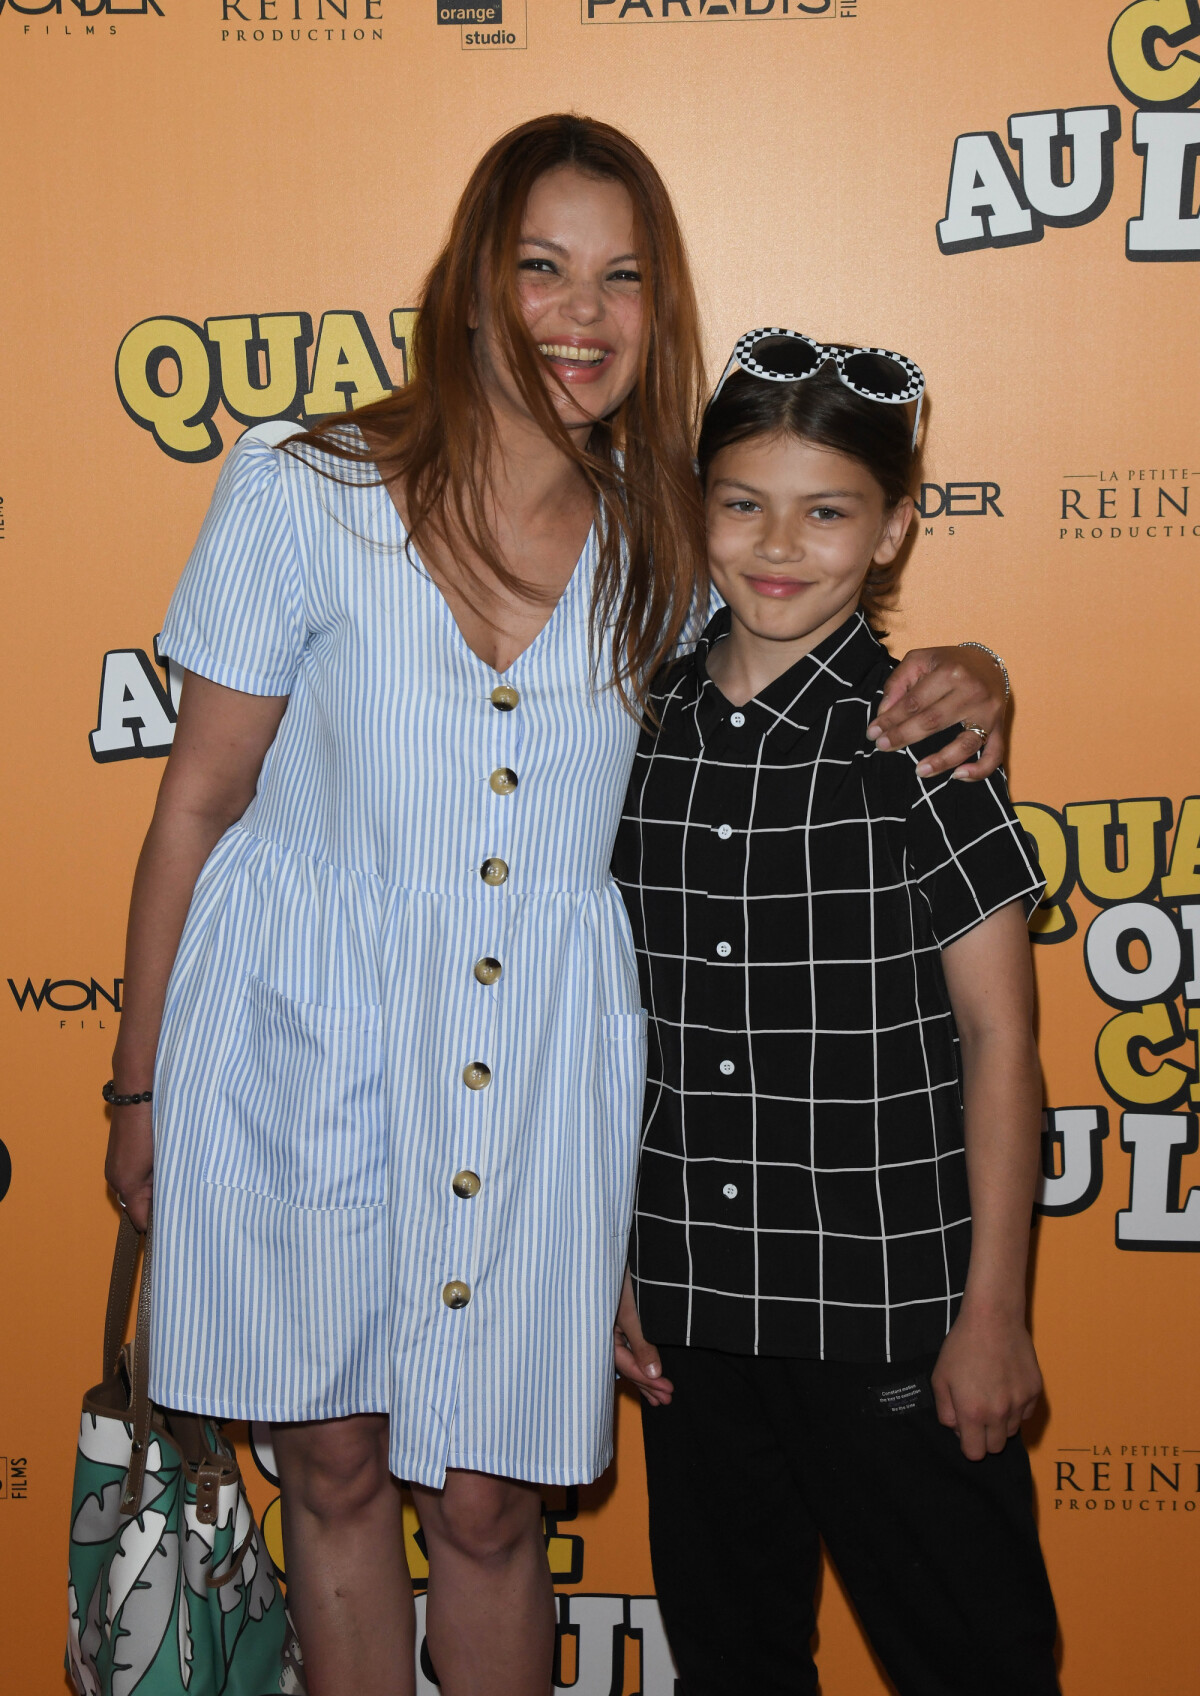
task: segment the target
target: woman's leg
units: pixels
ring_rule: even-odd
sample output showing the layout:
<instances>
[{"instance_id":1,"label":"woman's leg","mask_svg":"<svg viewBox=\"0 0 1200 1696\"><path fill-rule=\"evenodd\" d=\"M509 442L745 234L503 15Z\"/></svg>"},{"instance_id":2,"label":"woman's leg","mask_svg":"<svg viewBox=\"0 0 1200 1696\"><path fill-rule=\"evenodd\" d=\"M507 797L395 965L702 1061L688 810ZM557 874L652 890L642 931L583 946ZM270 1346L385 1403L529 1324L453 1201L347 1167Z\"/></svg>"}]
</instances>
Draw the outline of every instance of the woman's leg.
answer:
<instances>
[{"instance_id":1,"label":"woman's leg","mask_svg":"<svg viewBox=\"0 0 1200 1696\"><path fill-rule=\"evenodd\" d=\"M368 1414L333 1420L272 1426L272 1438L281 1486L281 1506L288 1603L300 1642L309 1696L411 1696L415 1685L414 1628L411 1582L404 1555L400 1489L388 1471L388 1422L385 1415Z\"/></svg>"},{"instance_id":2,"label":"woman's leg","mask_svg":"<svg viewBox=\"0 0 1200 1696\"><path fill-rule=\"evenodd\" d=\"M472 1471L451 1470L441 1491L415 1486L413 1490L430 1563L426 1628L428 1645L443 1696L549 1696L555 1636L554 1598L541 1521L541 1496L539 1487Z\"/></svg>"}]
</instances>

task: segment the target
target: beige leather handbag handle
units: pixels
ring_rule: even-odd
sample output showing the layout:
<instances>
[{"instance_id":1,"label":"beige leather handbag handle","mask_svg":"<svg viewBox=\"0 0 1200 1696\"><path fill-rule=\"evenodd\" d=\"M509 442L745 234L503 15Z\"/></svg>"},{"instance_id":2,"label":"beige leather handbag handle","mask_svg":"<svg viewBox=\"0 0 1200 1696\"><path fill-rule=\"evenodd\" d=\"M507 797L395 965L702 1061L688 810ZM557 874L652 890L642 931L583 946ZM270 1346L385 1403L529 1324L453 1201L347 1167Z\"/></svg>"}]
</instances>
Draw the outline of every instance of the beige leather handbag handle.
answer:
<instances>
[{"instance_id":1,"label":"beige leather handbag handle","mask_svg":"<svg viewBox=\"0 0 1200 1696\"><path fill-rule=\"evenodd\" d=\"M150 1432L152 1409L148 1394L148 1369L152 1243L152 1223L145 1236L135 1333L130 1368L130 1414L133 1430L131 1456L119 1509L124 1514L135 1514L140 1504ZM104 1342L104 1379L112 1377L117 1372L141 1238L125 1213L121 1214L106 1312Z\"/></svg>"}]
</instances>

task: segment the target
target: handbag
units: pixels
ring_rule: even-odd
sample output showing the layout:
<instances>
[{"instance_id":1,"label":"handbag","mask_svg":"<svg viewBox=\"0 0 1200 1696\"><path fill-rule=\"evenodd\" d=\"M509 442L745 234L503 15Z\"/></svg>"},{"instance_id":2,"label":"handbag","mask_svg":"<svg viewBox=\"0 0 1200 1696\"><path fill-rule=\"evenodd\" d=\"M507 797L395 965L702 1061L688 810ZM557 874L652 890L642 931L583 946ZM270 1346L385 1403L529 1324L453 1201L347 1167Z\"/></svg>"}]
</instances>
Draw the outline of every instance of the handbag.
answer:
<instances>
[{"instance_id":1,"label":"handbag","mask_svg":"<svg viewBox=\"0 0 1200 1696\"><path fill-rule=\"evenodd\" d=\"M278 1577L249 1508L235 1454L214 1423L199 1415L161 1409L147 1397L152 1234L146 1236L133 1345L122 1344L138 1259L140 1234L122 1213L112 1271L104 1332L103 1379L84 1396L71 1509L67 1670L80 1696L300 1696L305 1691L298 1651Z\"/></svg>"}]
</instances>

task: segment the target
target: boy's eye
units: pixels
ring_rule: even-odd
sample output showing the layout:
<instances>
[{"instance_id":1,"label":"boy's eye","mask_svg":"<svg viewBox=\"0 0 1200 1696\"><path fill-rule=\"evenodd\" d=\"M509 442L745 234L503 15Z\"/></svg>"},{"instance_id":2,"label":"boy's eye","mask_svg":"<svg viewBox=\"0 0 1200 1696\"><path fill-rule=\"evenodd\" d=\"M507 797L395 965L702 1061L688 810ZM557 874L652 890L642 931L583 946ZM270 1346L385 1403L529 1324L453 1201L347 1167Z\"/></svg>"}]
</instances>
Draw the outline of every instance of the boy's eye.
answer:
<instances>
[{"instance_id":1,"label":"boy's eye","mask_svg":"<svg viewBox=\"0 0 1200 1696\"><path fill-rule=\"evenodd\" d=\"M754 513L760 510L758 504L752 500L745 498L726 503L729 510L741 513Z\"/></svg>"},{"instance_id":2,"label":"boy's eye","mask_svg":"<svg viewBox=\"0 0 1200 1696\"><path fill-rule=\"evenodd\" d=\"M835 520L844 516L843 512L839 509L827 506L821 506L812 510L811 516L821 522Z\"/></svg>"}]
</instances>

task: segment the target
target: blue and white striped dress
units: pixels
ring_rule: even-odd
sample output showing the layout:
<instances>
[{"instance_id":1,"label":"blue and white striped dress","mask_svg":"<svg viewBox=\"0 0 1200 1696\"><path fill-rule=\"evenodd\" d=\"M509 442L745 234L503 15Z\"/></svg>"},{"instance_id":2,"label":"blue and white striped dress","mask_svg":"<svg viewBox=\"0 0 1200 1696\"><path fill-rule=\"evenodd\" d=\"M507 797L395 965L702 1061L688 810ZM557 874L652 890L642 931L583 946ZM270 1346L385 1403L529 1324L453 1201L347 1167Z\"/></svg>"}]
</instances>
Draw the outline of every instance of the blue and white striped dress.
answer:
<instances>
[{"instance_id":1,"label":"blue and white striped dress","mask_svg":"<svg viewBox=\"0 0 1200 1696\"><path fill-rule=\"evenodd\" d=\"M557 1484L591 1480L611 1457L612 1325L624 1266L644 1078L645 1030L629 928L608 864L637 736L588 641L594 537L545 629L501 678L468 648L439 590L406 554L400 516L381 487L341 486L273 447L288 427L253 428L232 451L167 618L160 645L179 665L241 692L290 698L249 809L218 843L199 877L168 992L156 1075L156 1234L151 1389L156 1401L217 1416L292 1421L376 1411L391 1415L391 1470L409 1480L438 1487L451 1467ZM515 709L499 711L490 698L501 680L520 695ZM485 956L502 963L498 982L479 983L472 969ZM518 776L516 792L496 793L488 779L506 767ZM459 1198L451 1179L477 1173L479 1192ZM484 861L504 861L507 880L484 882ZM491 1078L468 1088L463 1072L480 1063ZM445 1290L465 1285L466 1305L448 1306Z\"/></svg>"}]
</instances>

